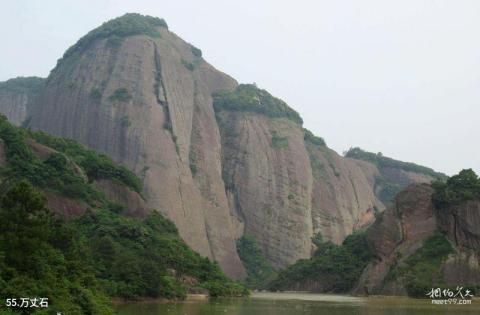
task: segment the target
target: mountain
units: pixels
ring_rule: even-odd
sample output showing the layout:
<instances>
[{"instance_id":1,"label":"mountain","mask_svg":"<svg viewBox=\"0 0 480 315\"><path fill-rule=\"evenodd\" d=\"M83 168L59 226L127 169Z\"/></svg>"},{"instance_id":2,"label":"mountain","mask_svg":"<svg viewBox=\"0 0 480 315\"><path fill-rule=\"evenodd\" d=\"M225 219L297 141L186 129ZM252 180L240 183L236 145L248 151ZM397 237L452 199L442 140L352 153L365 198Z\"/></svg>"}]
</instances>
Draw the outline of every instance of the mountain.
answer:
<instances>
[{"instance_id":1,"label":"mountain","mask_svg":"<svg viewBox=\"0 0 480 315\"><path fill-rule=\"evenodd\" d=\"M16 123L54 135L74 139L97 151L105 154L134 172L141 180L147 209L155 209L174 222L185 242L202 255L217 261L226 273L237 279L246 277L246 270L237 252L236 241L247 236L255 240L266 261L276 268L283 268L302 258L309 258L316 247L311 240L321 238L339 244L354 231L370 225L375 220L375 213L383 211L391 199L392 193L413 182L428 182L439 175L421 168L412 168L407 164L383 165L352 152L343 157L327 147L325 141L302 127L302 120L298 113L281 100L252 84L239 84L231 77L215 69L202 58L201 50L184 41L168 29L165 20L137 14L127 14L103 24L83 37L65 53L48 77L21 120L12 114L20 106L10 98L0 98L0 110Z\"/></svg>"},{"instance_id":2,"label":"mountain","mask_svg":"<svg viewBox=\"0 0 480 315\"><path fill-rule=\"evenodd\" d=\"M174 224L155 211L146 210L139 179L127 169L71 140L52 137L41 132L33 132L12 126L3 115L0 120L0 179L2 183L0 190L0 296L27 296L48 297L50 310L66 312L70 314L113 314L108 298L114 297L132 299L149 297L153 298L184 299L187 292L207 292L211 295L243 295L247 293L243 286L233 282L220 270L219 266L190 249L180 237Z\"/></svg>"},{"instance_id":3,"label":"mountain","mask_svg":"<svg viewBox=\"0 0 480 315\"><path fill-rule=\"evenodd\" d=\"M433 288L452 288L461 287L476 292L480 279L480 228L480 180L472 170L465 170L443 182L438 181L433 184L413 184L398 193L393 202L385 211L379 214L376 221L363 232L357 232L347 238L340 247L329 242L321 242L312 259L302 260L280 272L276 279L270 283L270 288L278 290L305 290L321 292L349 292L357 294L396 295L406 295L422 298Z\"/></svg>"},{"instance_id":4,"label":"mountain","mask_svg":"<svg viewBox=\"0 0 480 315\"><path fill-rule=\"evenodd\" d=\"M34 77L20 77L0 83L0 112L7 116L12 123L19 125L26 122L28 116L30 115L39 92L42 90L45 79Z\"/></svg>"},{"instance_id":5,"label":"mountain","mask_svg":"<svg viewBox=\"0 0 480 315\"><path fill-rule=\"evenodd\" d=\"M365 269L355 290L357 292L367 291L376 294L406 294L416 297L423 297L434 286L452 287L461 286L475 289L480 281L480 231L478 227L480 222L480 181L472 170L464 170L448 179L446 184L438 182L433 185L412 185L397 195L394 205L382 214L368 232L367 239L375 258Z\"/></svg>"}]
</instances>

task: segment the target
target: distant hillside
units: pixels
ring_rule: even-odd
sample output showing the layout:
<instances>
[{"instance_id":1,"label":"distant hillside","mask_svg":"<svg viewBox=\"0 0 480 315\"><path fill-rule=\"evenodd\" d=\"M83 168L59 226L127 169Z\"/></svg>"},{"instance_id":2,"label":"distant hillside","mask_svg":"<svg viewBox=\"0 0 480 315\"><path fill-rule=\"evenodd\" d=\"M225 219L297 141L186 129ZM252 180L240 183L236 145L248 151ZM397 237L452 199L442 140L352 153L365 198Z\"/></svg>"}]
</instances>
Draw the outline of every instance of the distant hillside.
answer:
<instances>
[{"instance_id":1,"label":"distant hillside","mask_svg":"<svg viewBox=\"0 0 480 315\"><path fill-rule=\"evenodd\" d=\"M24 124L28 124L28 119L39 95L44 87L45 79L37 77L19 77L17 78L11 79L4 82L0 82L0 112L8 117L9 121L17 125Z\"/></svg>"},{"instance_id":2,"label":"distant hillside","mask_svg":"<svg viewBox=\"0 0 480 315\"><path fill-rule=\"evenodd\" d=\"M389 204L393 199L395 195L408 185L412 183L424 182L428 183L434 180L445 180L448 178L444 173L437 172L430 168L413 163L399 161L382 155L382 153L373 153L365 151L357 147L347 150L344 157L365 161L373 164L380 170L380 176L376 177L375 182L376 187L375 188L376 193L384 203Z\"/></svg>"}]
</instances>

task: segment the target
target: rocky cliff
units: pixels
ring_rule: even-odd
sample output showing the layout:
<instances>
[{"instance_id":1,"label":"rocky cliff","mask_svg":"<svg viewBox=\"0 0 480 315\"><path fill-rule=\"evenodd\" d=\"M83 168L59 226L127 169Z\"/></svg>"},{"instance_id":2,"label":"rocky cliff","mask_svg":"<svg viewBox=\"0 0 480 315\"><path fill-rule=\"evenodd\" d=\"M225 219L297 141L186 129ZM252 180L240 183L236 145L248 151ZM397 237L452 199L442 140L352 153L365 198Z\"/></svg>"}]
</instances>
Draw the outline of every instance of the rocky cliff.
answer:
<instances>
[{"instance_id":1,"label":"rocky cliff","mask_svg":"<svg viewBox=\"0 0 480 315\"><path fill-rule=\"evenodd\" d=\"M25 122L29 116L41 91L43 90L44 79L36 77L18 77L20 78L11 79L0 83L0 112L6 116L9 120L9 121L18 126Z\"/></svg>"},{"instance_id":2,"label":"rocky cliff","mask_svg":"<svg viewBox=\"0 0 480 315\"><path fill-rule=\"evenodd\" d=\"M480 252L480 235L478 227L480 216L480 202L474 200L446 207L440 207L432 201L433 188L429 185L412 185L398 194L392 206L382 213L368 231L367 236L369 246L375 257L365 269L354 291L359 294L367 292L375 294L424 296L432 286L476 286L480 281L480 268L479 264Z\"/></svg>"},{"instance_id":3,"label":"rocky cliff","mask_svg":"<svg viewBox=\"0 0 480 315\"><path fill-rule=\"evenodd\" d=\"M106 154L135 172L143 180L146 205L141 205L137 198L126 196L110 183L102 182L96 183L112 198L118 198L138 205L138 216L144 216L146 209L156 209L174 221L185 241L198 252L217 261L228 274L237 278L244 277L245 272L236 250L235 240L245 234L253 235L267 258L275 267L284 267L301 258L310 257L313 247L311 237L321 236L338 244L353 231L373 223L375 212L381 212L388 199L382 194L385 181L400 188L411 182L428 180L421 170L409 170L407 181L401 165L392 165L388 174L387 168L355 156L344 158L328 148L323 140L303 129L301 117L285 103L253 85L238 85L234 79L215 69L203 59L200 50L187 43L170 31L164 20L133 14L128 14L103 24L82 38L68 50L52 71L30 110L19 93L0 99L0 111L8 115L14 122L55 135L75 139L98 151Z\"/></svg>"}]
</instances>

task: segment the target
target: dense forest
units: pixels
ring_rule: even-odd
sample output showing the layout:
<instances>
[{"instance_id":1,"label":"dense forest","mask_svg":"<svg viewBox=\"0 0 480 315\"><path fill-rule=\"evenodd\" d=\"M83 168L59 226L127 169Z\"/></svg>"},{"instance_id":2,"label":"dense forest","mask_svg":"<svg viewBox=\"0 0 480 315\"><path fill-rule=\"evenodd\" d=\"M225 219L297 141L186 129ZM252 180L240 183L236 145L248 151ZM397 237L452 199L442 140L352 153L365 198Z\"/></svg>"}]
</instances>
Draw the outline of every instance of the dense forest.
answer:
<instances>
[{"instance_id":1,"label":"dense forest","mask_svg":"<svg viewBox=\"0 0 480 315\"><path fill-rule=\"evenodd\" d=\"M236 296L248 294L246 289L225 276L218 265L194 252L182 241L174 224L154 210L145 219L133 218L122 215L124 205L113 203L91 183L96 179L103 178L120 183L134 191L141 191L141 184L137 177L125 168L73 141L61 139L14 127L3 116L0 120L0 137L4 142L7 166L1 169L0 204L0 296L16 298L27 297L32 298L48 297L51 310L61 310L66 314L111 314L110 297L117 297L126 299L153 298L184 299L188 291L207 292L212 296ZM51 192L87 203L90 207L83 215L67 220L48 209L45 192ZM27 144L34 139L52 150L47 159L39 159Z\"/></svg>"}]
</instances>

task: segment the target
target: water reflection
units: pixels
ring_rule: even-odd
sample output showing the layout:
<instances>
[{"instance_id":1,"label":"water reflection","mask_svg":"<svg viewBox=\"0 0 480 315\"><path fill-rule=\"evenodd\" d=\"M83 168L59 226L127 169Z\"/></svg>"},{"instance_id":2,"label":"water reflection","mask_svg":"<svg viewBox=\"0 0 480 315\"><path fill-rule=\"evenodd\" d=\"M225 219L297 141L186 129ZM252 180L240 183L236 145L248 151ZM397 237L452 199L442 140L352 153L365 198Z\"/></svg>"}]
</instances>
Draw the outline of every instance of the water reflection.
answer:
<instances>
[{"instance_id":1,"label":"water reflection","mask_svg":"<svg viewBox=\"0 0 480 315\"><path fill-rule=\"evenodd\" d=\"M480 314L480 301L473 301L473 305L432 305L429 300L418 300L403 298L378 297L362 298L334 295L299 293L255 293L250 299L219 299L208 301L190 301L174 304L148 303L135 303L118 306L118 315L278 315L401 315L434 315L453 314L457 315Z\"/></svg>"}]
</instances>

